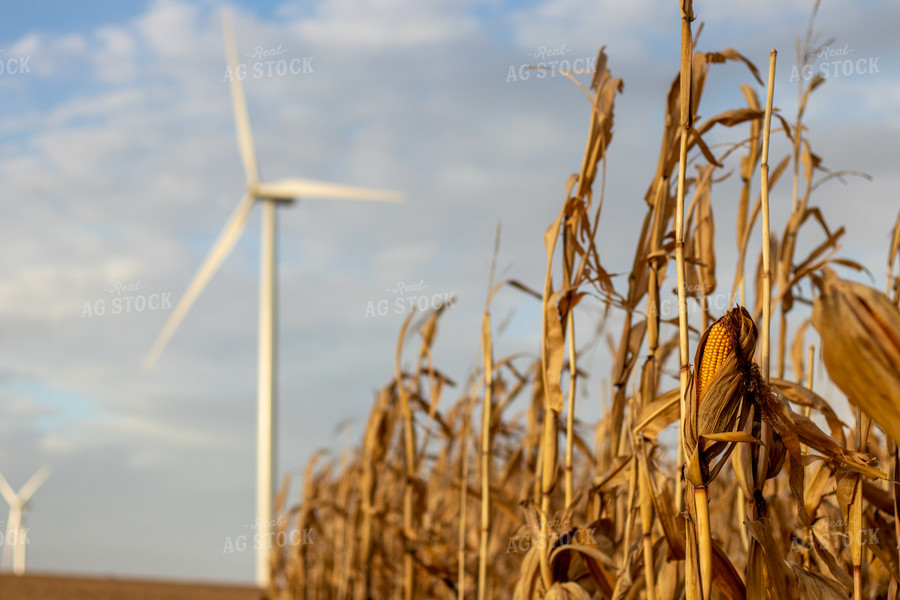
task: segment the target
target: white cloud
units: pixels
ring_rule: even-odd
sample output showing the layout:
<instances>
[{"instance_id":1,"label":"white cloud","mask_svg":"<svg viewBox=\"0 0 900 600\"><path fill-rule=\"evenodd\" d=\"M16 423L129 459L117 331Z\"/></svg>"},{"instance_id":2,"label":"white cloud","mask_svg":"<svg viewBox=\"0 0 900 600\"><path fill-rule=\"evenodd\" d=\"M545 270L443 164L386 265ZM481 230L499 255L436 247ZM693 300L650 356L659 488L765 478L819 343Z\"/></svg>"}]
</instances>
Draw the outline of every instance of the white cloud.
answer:
<instances>
[{"instance_id":1,"label":"white cloud","mask_svg":"<svg viewBox=\"0 0 900 600\"><path fill-rule=\"evenodd\" d=\"M136 41L128 32L119 28L105 27L98 30L96 36L102 45L98 52L92 57L95 65L97 79L104 83L123 83L133 80L137 73L136 58Z\"/></svg>"},{"instance_id":2,"label":"white cloud","mask_svg":"<svg viewBox=\"0 0 900 600\"><path fill-rule=\"evenodd\" d=\"M18 42L14 47L17 55L30 57L29 66L30 73L37 77L69 79L72 73L80 71L78 67L90 49L83 36L76 34L69 34L56 38L51 38L45 34L29 34Z\"/></svg>"},{"instance_id":3,"label":"white cloud","mask_svg":"<svg viewBox=\"0 0 900 600\"><path fill-rule=\"evenodd\" d=\"M316 43L355 47L374 48L378 51L397 47L404 48L420 47L438 43L442 44L462 39L478 28L476 21L466 13L467 4L448 0L437 2L417 2L413 0L390 0L376 3L363 0L340 0L318 4L315 16L305 19L299 29L304 38Z\"/></svg>"},{"instance_id":4,"label":"white cloud","mask_svg":"<svg viewBox=\"0 0 900 600\"><path fill-rule=\"evenodd\" d=\"M198 48L203 48L199 42L208 41L216 32L208 27L208 23L200 23L201 6L177 0L156 0L145 15L137 20L136 27L141 36L142 41L148 45L155 58L168 62L189 59L197 54ZM203 31L199 31L198 27L203 27Z\"/></svg>"}]
</instances>

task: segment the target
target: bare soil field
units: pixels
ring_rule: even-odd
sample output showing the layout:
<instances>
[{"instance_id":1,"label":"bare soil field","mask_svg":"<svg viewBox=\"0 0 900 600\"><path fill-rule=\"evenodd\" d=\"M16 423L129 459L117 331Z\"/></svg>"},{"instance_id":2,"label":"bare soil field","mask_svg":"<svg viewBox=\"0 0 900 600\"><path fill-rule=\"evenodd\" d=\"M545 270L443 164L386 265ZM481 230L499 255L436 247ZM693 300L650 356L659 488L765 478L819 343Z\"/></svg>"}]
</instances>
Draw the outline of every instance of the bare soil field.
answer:
<instances>
[{"instance_id":1,"label":"bare soil field","mask_svg":"<svg viewBox=\"0 0 900 600\"><path fill-rule=\"evenodd\" d=\"M107 578L97 578L35 574L19 576L4 574L0 576L0 599L5 600L82 600L178 600L182 599L203 600L259 600L265 597L263 592L251 586L217 585L205 583L180 583L160 581Z\"/></svg>"}]
</instances>

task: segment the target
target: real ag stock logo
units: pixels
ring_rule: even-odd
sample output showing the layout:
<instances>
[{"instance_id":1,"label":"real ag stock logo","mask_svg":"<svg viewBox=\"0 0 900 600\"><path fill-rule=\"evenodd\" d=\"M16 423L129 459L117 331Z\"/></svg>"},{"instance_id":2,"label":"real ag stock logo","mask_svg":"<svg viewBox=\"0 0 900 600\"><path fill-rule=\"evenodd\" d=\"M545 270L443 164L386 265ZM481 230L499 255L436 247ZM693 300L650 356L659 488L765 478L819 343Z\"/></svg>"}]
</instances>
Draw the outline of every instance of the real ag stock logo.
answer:
<instances>
[{"instance_id":1,"label":"real ag stock logo","mask_svg":"<svg viewBox=\"0 0 900 600\"><path fill-rule=\"evenodd\" d=\"M430 293L426 291L429 286L421 279L420 282L410 284L400 281L386 291L394 295L393 300L384 299L368 301L365 310L365 318L380 316L385 316L392 313L397 315L404 314L417 310L423 312L429 309L437 310L443 307L450 308L456 304L457 300L454 292Z\"/></svg>"},{"instance_id":2,"label":"real ag stock logo","mask_svg":"<svg viewBox=\"0 0 900 600\"><path fill-rule=\"evenodd\" d=\"M32 540L28 537L31 527L21 527L18 529L4 528L0 528L0 547L7 546L12 548L20 544L30 545ZM0 521L1 526L4 522Z\"/></svg>"},{"instance_id":3,"label":"real ag stock logo","mask_svg":"<svg viewBox=\"0 0 900 600\"><path fill-rule=\"evenodd\" d=\"M880 73L878 62L880 57L876 56L861 57L853 59L848 56L854 52L847 44L842 48L834 48L826 45L819 50L814 61L801 67L793 66L790 77L790 82L799 81L802 75L803 81L810 81L817 73L825 79Z\"/></svg>"},{"instance_id":4,"label":"real ag stock logo","mask_svg":"<svg viewBox=\"0 0 900 600\"><path fill-rule=\"evenodd\" d=\"M251 548L255 550L265 548L270 550L275 547L294 546L314 544L316 541L315 528L294 529L287 531L287 523L281 516L279 519L273 520L265 528L266 522L258 519L251 524L246 525L245 528L255 531L255 533L226 537L222 553L228 553L243 552Z\"/></svg>"},{"instance_id":5,"label":"real ag stock logo","mask_svg":"<svg viewBox=\"0 0 900 600\"><path fill-rule=\"evenodd\" d=\"M548 531L544 534L540 527L534 527L535 535L527 533L509 538L507 553L528 552L532 547L540 550L562 546L598 546L596 535L596 528L573 527L565 530L560 530L560 526L566 525L557 520L547 524Z\"/></svg>"},{"instance_id":6,"label":"real ag stock logo","mask_svg":"<svg viewBox=\"0 0 900 600\"><path fill-rule=\"evenodd\" d=\"M231 65L226 65L223 82L228 82L237 79L242 81L249 76L255 79L266 77L282 77L288 74L299 75L314 73L311 56L305 56L286 58L276 58L289 52L280 44L275 48L265 48L261 46L257 46L249 53L243 55L255 61L248 63L239 63L233 71Z\"/></svg>"},{"instance_id":7,"label":"real ag stock logo","mask_svg":"<svg viewBox=\"0 0 900 600\"><path fill-rule=\"evenodd\" d=\"M86 300L83 305L81 318L100 316L107 314L117 315L125 313L165 310L172 310L172 292L158 292L148 293L142 292L148 285L139 279L131 283L117 282L104 290L109 296L90 301Z\"/></svg>"},{"instance_id":8,"label":"real ag stock logo","mask_svg":"<svg viewBox=\"0 0 900 600\"><path fill-rule=\"evenodd\" d=\"M10 57L8 58L4 56L5 50L0 50L0 77L21 75L31 73L30 68L28 63L31 57L29 56L21 57L23 56Z\"/></svg>"},{"instance_id":9,"label":"real ag stock logo","mask_svg":"<svg viewBox=\"0 0 900 600\"><path fill-rule=\"evenodd\" d=\"M557 74L574 73L593 73L596 68L597 57L581 57L573 59L563 58L572 51L564 42L560 47L552 48L543 45L527 55L541 62L509 66L507 75L506 82L528 81L533 72L535 79L554 78Z\"/></svg>"}]
</instances>

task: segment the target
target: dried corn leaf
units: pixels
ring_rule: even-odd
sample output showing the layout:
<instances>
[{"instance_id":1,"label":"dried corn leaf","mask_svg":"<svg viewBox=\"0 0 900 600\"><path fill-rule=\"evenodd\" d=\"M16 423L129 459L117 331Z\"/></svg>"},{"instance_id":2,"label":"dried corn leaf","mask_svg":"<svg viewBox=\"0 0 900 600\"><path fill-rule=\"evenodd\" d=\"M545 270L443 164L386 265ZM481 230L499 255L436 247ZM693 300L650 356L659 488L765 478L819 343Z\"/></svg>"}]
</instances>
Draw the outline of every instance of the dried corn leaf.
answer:
<instances>
[{"instance_id":1,"label":"dried corn leaf","mask_svg":"<svg viewBox=\"0 0 900 600\"><path fill-rule=\"evenodd\" d=\"M837 564L835 558L817 536L814 529L809 529L812 545L815 550L817 555L827 567L829 571L846 590L844 598L848 597L850 588L851 590L853 583L851 578L841 566Z\"/></svg>"},{"instance_id":2,"label":"dried corn leaf","mask_svg":"<svg viewBox=\"0 0 900 600\"><path fill-rule=\"evenodd\" d=\"M815 513L822 500L823 496L831 490L827 487L831 481L831 471L824 468L824 463L818 462L812 466L808 466L804 484L804 494L805 504L807 511L811 515Z\"/></svg>"},{"instance_id":3,"label":"dried corn leaf","mask_svg":"<svg viewBox=\"0 0 900 600\"><path fill-rule=\"evenodd\" d=\"M634 366L639 355L640 351L647 328L647 324L646 320L641 320L631 326L628 332L628 336L622 340L616 354L616 361L612 372L620 374L620 378L616 382L617 385L624 385Z\"/></svg>"},{"instance_id":4,"label":"dried corn leaf","mask_svg":"<svg viewBox=\"0 0 900 600\"><path fill-rule=\"evenodd\" d=\"M661 431L678 420L680 411L680 390L673 389L660 396L652 402L644 406L638 416L637 423L633 429L633 433L654 441Z\"/></svg>"},{"instance_id":5,"label":"dried corn leaf","mask_svg":"<svg viewBox=\"0 0 900 600\"><path fill-rule=\"evenodd\" d=\"M765 581L764 589L769 588L772 592L774 597L781 598L788 598L787 588L788 584L787 578L788 574L787 565L782 557L782 553L778 548L773 533L771 521L767 516L757 520L746 521L748 532L759 544L762 551L762 555L768 576Z\"/></svg>"},{"instance_id":6,"label":"dried corn leaf","mask_svg":"<svg viewBox=\"0 0 900 600\"><path fill-rule=\"evenodd\" d=\"M623 92L624 84L621 79L612 77L610 72L606 65L605 47L601 47L598 54L594 76L591 83L591 89L595 90L588 140L578 182L578 188L577 197L582 198L588 196L597 173L597 165L605 156L606 150L611 142L613 129L615 94Z\"/></svg>"},{"instance_id":7,"label":"dried corn leaf","mask_svg":"<svg viewBox=\"0 0 900 600\"><path fill-rule=\"evenodd\" d=\"M751 72L759 84L762 85L763 81L757 68L752 62L735 49L729 48L722 51L714 53L710 53L710 62L724 62L727 60L738 61L744 63Z\"/></svg>"},{"instance_id":8,"label":"dried corn leaf","mask_svg":"<svg viewBox=\"0 0 900 600\"><path fill-rule=\"evenodd\" d=\"M812 420L805 416L786 409L788 415L786 423L783 419L781 421L795 433L795 439L799 439L802 443L820 452L836 466L842 465L871 478L886 478L885 474L873 466L874 459L869 455L848 449L837 443L833 438L822 432Z\"/></svg>"},{"instance_id":9,"label":"dried corn leaf","mask_svg":"<svg viewBox=\"0 0 900 600\"><path fill-rule=\"evenodd\" d=\"M801 600L846 600L848 596L848 591L837 582L819 573L803 569L798 565L790 565L796 580L798 598Z\"/></svg>"},{"instance_id":10,"label":"dried corn leaf","mask_svg":"<svg viewBox=\"0 0 900 600\"><path fill-rule=\"evenodd\" d=\"M806 347L804 334L811 321L806 318L797 329L794 336L794 341L791 347L791 355L795 377L798 382L802 382L805 379L804 358ZM812 368L811 364L808 368Z\"/></svg>"},{"instance_id":11,"label":"dried corn leaf","mask_svg":"<svg viewBox=\"0 0 900 600\"><path fill-rule=\"evenodd\" d=\"M573 582L567 582L565 583L555 583L550 589L544 597L547 600L591 600L591 596L579 585Z\"/></svg>"},{"instance_id":12,"label":"dried corn leaf","mask_svg":"<svg viewBox=\"0 0 900 600\"><path fill-rule=\"evenodd\" d=\"M890 273L895 257L900 256L900 214L898 214L898 218L893 230L888 261L889 271Z\"/></svg>"},{"instance_id":13,"label":"dried corn leaf","mask_svg":"<svg viewBox=\"0 0 900 600\"><path fill-rule=\"evenodd\" d=\"M802 103L801 101L801 106L806 106L808 102L809 96L816 88L825 83L825 79L821 73L816 73L814 77L810 80L809 84L805 87Z\"/></svg>"},{"instance_id":14,"label":"dried corn leaf","mask_svg":"<svg viewBox=\"0 0 900 600\"><path fill-rule=\"evenodd\" d=\"M770 385L779 389L789 401L798 405L812 407L824 416L828 425L832 436L839 446L847 446L843 429L846 425L839 419L834 411L826 401L813 391L797 383L773 377L770 381Z\"/></svg>"},{"instance_id":15,"label":"dried corn leaf","mask_svg":"<svg viewBox=\"0 0 900 600\"><path fill-rule=\"evenodd\" d=\"M871 481L864 479L862 481L863 495L866 501L876 508L888 514L893 512L892 496L891 492L883 489Z\"/></svg>"},{"instance_id":16,"label":"dried corn leaf","mask_svg":"<svg viewBox=\"0 0 900 600\"><path fill-rule=\"evenodd\" d=\"M895 580L900 580L900 566L898 560L896 537L893 523L889 522L879 511L869 511L867 515L868 531L866 547L876 556L888 570Z\"/></svg>"},{"instance_id":17,"label":"dried corn leaf","mask_svg":"<svg viewBox=\"0 0 900 600\"><path fill-rule=\"evenodd\" d=\"M691 232L691 238L687 241L685 260L696 265L696 268L686 270L686 293L691 296L710 295L716 290L715 228L711 206L711 187L714 168L711 164L698 167L697 189L695 197L697 221Z\"/></svg>"},{"instance_id":18,"label":"dried corn leaf","mask_svg":"<svg viewBox=\"0 0 900 600\"><path fill-rule=\"evenodd\" d=\"M546 355L546 363L544 367L544 382L547 406L554 411L558 413L562 411L564 402L563 395L560 385L560 381L565 354L565 348L563 328L563 324L560 319L557 303L563 292L555 292L550 295L545 306L546 337L544 343Z\"/></svg>"}]
</instances>

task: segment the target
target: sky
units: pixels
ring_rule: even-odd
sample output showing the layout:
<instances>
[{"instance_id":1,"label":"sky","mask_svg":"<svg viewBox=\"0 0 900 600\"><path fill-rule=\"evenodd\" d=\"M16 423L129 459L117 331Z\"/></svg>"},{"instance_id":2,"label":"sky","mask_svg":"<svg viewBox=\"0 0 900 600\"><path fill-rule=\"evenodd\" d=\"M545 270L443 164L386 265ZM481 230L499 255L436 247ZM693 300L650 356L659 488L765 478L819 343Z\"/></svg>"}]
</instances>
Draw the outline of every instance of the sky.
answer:
<instances>
[{"instance_id":1,"label":"sky","mask_svg":"<svg viewBox=\"0 0 900 600\"><path fill-rule=\"evenodd\" d=\"M242 239L191 310L153 371L141 371L141 362L243 192L244 177L235 138L218 0L26 2L0 20L0 241L0 471L17 490L44 464L54 470L30 503L27 557L29 571L251 583L254 552L234 548L237 538L254 534L259 211L254 210ZM499 272L539 288L544 280L543 233L562 205L566 180L581 164L591 106L576 85L558 74L541 78L523 67L554 58L588 63L605 44L612 74L625 80L616 107L598 244L607 271L627 274L658 149L666 93L678 67L680 21L677 2L569 0L502 1L330 0L315 2L237 2L232 5L244 85L263 181L292 176L403 191L404 204L304 200L279 209L278 473L298 475L316 449L342 450L341 422L357 441L376 390L391 380L397 337L407 309L397 311L396 299L454 296L439 325L434 362L462 385L479 361L479 330L496 230L501 226ZM823 40L836 38L813 68L831 75L814 95L805 118L813 148L829 168L863 171L872 176L825 184L812 196L830 224L846 226L841 254L869 265L875 286L883 289L890 230L900 208L896 162L900 152L900 42L895 35L900 6L889 0L863 2L825 1L815 24ZM775 103L790 121L796 113L795 41L806 29L812 2L695 2L700 50L738 49L765 73L770 49L778 49ZM495 322L507 323L494 344L498 355L539 350L540 306L519 292L507 290L494 303ZM743 105L738 85L754 82L744 67L732 63L711 68L700 117ZM731 280L735 194L727 181L713 199L723 280ZM600 415L600 381L609 373L609 358L601 348L585 367L597 374L586 389L584 420ZM772 192L773 230L782 230L791 186L784 182ZM772 158L789 150L782 138L773 139ZM747 133L736 130L720 139L738 141ZM460 386L448 392L448 402L466 392ZM819 377L822 395L836 392ZM812 232L801 248L818 243Z\"/></svg>"}]
</instances>

